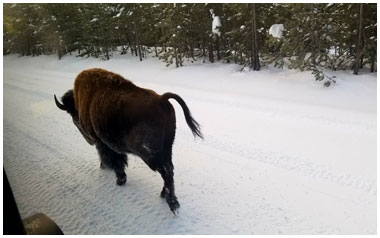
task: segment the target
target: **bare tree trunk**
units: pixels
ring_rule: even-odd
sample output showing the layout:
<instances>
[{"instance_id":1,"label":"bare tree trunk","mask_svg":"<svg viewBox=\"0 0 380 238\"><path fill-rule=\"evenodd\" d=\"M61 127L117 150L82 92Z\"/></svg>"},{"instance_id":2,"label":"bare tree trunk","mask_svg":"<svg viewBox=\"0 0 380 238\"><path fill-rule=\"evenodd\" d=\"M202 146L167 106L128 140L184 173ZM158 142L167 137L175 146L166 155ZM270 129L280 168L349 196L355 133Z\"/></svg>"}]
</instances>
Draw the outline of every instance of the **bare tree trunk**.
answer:
<instances>
[{"instance_id":1,"label":"bare tree trunk","mask_svg":"<svg viewBox=\"0 0 380 238\"><path fill-rule=\"evenodd\" d=\"M230 63L230 58L231 54L230 49L228 45L229 45L224 35L223 35L222 39L224 52L223 54L223 58L227 58L226 62L229 63Z\"/></svg>"},{"instance_id":2,"label":"bare tree trunk","mask_svg":"<svg viewBox=\"0 0 380 238\"><path fill-rule=\"evenodd\" d=\"M221 58L220 55L220 44L219 40L220 42L219 35L216 35L216 47L217 55L217 59L219 62Z\"/></svg>"},{"instance_id":3,"label":"bare tree trunk","mask_svg":"<svg viewBox=\"0 0 380 238\"><path fill-rule=\"evenodd\" d=\"M141 54L142 58L146 58L145 55L145 47L141 45L140 44Z\"/></svg>"},{"instance_id":4,"label":"bare tree trunk","mask_svg":"<svg viewBox=\"0 0 380 238\"><path fill-rule=\"evenodd\" d=\"M257 30L256 9L256 5L257 4L253 3L252 4L251 19L252 17L251 24L252 24L251 29L252 46L251 55L251 68L255 71L259 71L260 69L260 65L258 53L258 39Z\"/></svg>"},{"instance_id":5,"label":"bare tree trunk","mask_svg":"<svg viewBox=\"0 0 380 238\"><path fill-rule=\"evenodd\" d=\"M362 69L363 69L364 63L364 55L362 54L360 58L360 62L359 66L360 64L359 68Z\"/></svg>"},{"instance_id":6,"label":"bare tree trunk","mask_svg":"<svg viewBox=\"0 0 380 238\"><path fill-rule=\"evenodd\" d=\"M316 43L315 28L316 22L314 10L314 4L312 4L310 5L311 11L312 22L311 33L311 54L310 59L311 57L311 63L313 66L316 65Z\"/></svg>"},{"instance_id":7,"label":"bare tree trunk","mask_svg":"<svg viewBox=\"0 0 380 238\"><path fill-rule=\"evenodd\" d=\"M127 30L126 36L127 34L127 40L129 47L131 51L132 57L134 53L133 50L133 45L132 45L129 32Z\"/></svg>"},{"instance_id":8,"label":"bare tree trunk","mask_svg":"<svg viewBox=\"0 0 380 238\"><path fill-rule=\"evenodd\" d=\"M175 58L176 68L180 67L179 66L178 62L177 49L176 44L174 47L174 52Z\"/></svg>"},{"instance_id":9,"label":"bare tree trunk","mask_svg":"<svg viewBox=\"0 0 380 238\"><path fill-rule=\"evenodd\" d=\"M111 59L109 57L108 42L105 35L105 31L103 27L101 27L101 28L103 39L104 44L105 48L106 58L107 60Z\"/></svg>"},{"instance_id":10,"label":"bare tree trunk","mask_svg":"<svg viewBox=\"0 0 380 238\"><path fill-rule=\"evenodd\" d=\"M234 63L237 64L237 58L238 60L237 51L235 48L234 53Z\"/></svg>"},{"instance_id":11,"label":"bare tree trunk","mask_svg":"<svg viewBox=\"0 0 380 238\"><path fill-rule=\"evenodd\" d=\"M210 38L209 43L208 51L209 55L209 60L212 64L214 61L214 57L213 46L213 42L212 38Z\"/></svg>"},{"instance_id":12,"label":"bare tree trunk","mask_svg":"<svg viewBox=\"0 0 380 238\"><path fill-rule=\"evenodd\" d=\"M190 46L190 55L192 59L196 59L194 57L194 47L191 41Z\"/></svg>"},{"instance_id":13,"label":"bare tree trunk","mask_svg":"<svg viewBox=\"0 0 380 238\"><path fill-rule=\"evenodd\" d=\"M202 54L203 60L206 55L205 42L205 41L204 37L202 37Z\"/></svg>"},{"instance_id":14,"label":"bare tree trunk","mask_svg":"<svg viewBox=\"0 0 380 238\"><path fill-rule=\"evenodd\" d=\"M371 59L370 70L370 72L374 72L375 66L375 58L374 56L372 61Z\"/></svg>"},{"instance_id":15,"label":"bare tree trunk","mask_svg":"<svg viewBox=\"0 0 380 238\"><path fill-rule=\"evenodd\" d=\"M135 41L136 45L135 52L136 50L136 55L137 57L137 53L138 51L138 55L140 59L140 61L142 61L141 48L140 43L139 45L138 34L136 24L137 23L134 23L135 33Z\"/></svg>"},{"instance_id":16,"label":"bare tree trunk","mask_svg":"<svg viewBox=\"0 0 380 238\"><path fill-rule=\"evenodd\" d=\"M181 48L180 44L178 48L178 52L179 66L182 66L180 67L184 66L182 64L182 55Z\"/></svg>"},{"instance_id":17,"label":"bare tree trunk","mask_svg":"<svg viewBox=\"0 0 380 238\"><path fill-rule=\"evenodd\" d=\"M165 41L163 44L164 52L166 53L167 52L166 43ZM164 28L161 28L162 35L163 34L165 34ZM162 50L161 48L161 52L162 54Z\"/></svg>"},{"instance_id":18,"label":"bare tree trunk","mask_svg":"<svg viewBox=\"0 0 380 238\"><path fill-rule=\"evenodd\" d=\"M356 54L354 66L354 72L352 72L356 75L358 75L360 64L360 60L362 52L362 45L361 47L362 39L362 31L363 13L363 5L364 4L360 3L358 9L359 12L358 17L358 35L356 43Z\"/></svg>"},{"instance_id":19,"label":"bare tree trunk","mask_svg":"<svg viewBox=\"0 0 380 238\"><path fill-rule=\"evenodd\" d=\"M141 46L142 45L138 44L138 52L140 61L142 61L142 55Z\"/></svg>"},{"instance_id":20,"label":"bare tree trunk","mask_svg":"<svg viewBox=\"0 0 380 238\"><path fill-rule=\"evenodd\" d=\"M158 57L158 54L156 42L154 46L155 50L155 56Z\"/></svg>"}]
</instances>

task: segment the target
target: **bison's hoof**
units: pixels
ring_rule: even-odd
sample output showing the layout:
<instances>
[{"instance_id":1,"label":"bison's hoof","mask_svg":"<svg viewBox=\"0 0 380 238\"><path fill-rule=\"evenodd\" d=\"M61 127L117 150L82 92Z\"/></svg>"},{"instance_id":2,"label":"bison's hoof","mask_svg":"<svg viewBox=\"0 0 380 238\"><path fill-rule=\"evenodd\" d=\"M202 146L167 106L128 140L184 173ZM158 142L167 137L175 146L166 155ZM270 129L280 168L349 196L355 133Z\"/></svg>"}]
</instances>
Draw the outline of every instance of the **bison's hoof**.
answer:
<instances>
[{"instance_id":1,"label":"bison's hoof","mask_svg":"<svg viewBox=\"0 0 380 238\"><path fill-rule=\"evenodd\" d=\"M117 178L116 184L119 186L121 186L126 184L126 179L127 181L126 177L122 178Z\"/></svg>"},{"instance_id":2,"label":"bison's hoof","mask_svg":"<svg viewBox=\"0 0 380 238\"><path fill-rule=\"evenodd\" d=\"M167 202L170 208L174 215L178 215L178 210L180 207L180 206L179 202L175 199L169 200L167 198Z\"/></svg>"}]
</instances>

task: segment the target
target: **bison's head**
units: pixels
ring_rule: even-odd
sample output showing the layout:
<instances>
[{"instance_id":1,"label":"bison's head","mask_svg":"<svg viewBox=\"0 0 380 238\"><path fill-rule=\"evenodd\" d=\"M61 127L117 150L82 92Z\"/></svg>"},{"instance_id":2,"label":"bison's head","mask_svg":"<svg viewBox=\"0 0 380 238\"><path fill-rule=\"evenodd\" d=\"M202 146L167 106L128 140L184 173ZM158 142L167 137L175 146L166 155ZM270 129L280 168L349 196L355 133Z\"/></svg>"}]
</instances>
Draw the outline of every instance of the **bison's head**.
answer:
<instances>
[{"instance_id":1,"label":"bison's head","mask_svg":"<svg viewBox=\"0 0 380 238\"><path fill-rule=\"evenodd\" d=\"M72 117L74 123L80 130L82 129L80 126L78 118L78 113L75 107L74 99L73 94L73 90L69 90L61 97L62 103L59 102L55 95L54 94L55 102L58 108L69 113Z\"/></svg>"},{"instance_id":2,"label":"bison's head","mask_svg":"<svg viewBox=\"0 0 380 238\"><path fill-rule=\"evenodd\" d=\"M73 90L69 90L61 97L62 103L60 103L57 99L55 95L54 94L55 102L58 108L67 112L72 116L74 117L77 113L77 111L75 107L73 92Z\"/></svg>"},{"instance_id":3,"label":"bison's head","mask_svg":"<svg viewBox=\"0 0 380 238\"><path fill-rule=\"evenodd\" d=\"M95 143L95 140L84 131L80 123L79 122L78 112L75 107L74 99L73 94L73 90L69 90L63 95L61 99L62 103L59 102L55 95L54 94L55 102L58 108L69 113L72 117L73 121L75 125L79 130L87 141L89 143L92 145Z\"/></svg>"}]
</instances>

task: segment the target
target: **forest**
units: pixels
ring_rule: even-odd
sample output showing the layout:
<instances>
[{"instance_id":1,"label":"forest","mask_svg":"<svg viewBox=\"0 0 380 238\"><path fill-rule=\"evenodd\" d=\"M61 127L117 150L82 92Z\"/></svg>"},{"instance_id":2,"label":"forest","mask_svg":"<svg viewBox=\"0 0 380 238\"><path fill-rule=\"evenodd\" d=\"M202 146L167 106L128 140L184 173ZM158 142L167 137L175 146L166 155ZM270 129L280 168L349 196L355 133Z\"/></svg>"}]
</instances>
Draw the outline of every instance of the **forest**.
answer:
<instances>
[{"instance_id":1,"label":"forest","mask_svg":"<svg viewBox=\"0 0 380 238\"><path fill-rule=\"evenodd\" d=\"M253 70L260 70L271 64L280 68L286 66L293 69L312 70L316 80L325 79L324 69L334 70L351 70L357 75L361 69L368 68L370 72L376 72L377 30L377 5L361 3L304 3L283 4L277 3L225 3L221 4L189 3L174 3L153 4L149 3L75 4L10 4L4 4L4 22L3 55L15 53L25 56L33 56L55 54L60 58L65 55L75 53L80 57L94 57L109 60L113 54L132 54L142 61L149 55L157 57L169 66L173 64L177 67L183 66L185 61L192 62L217 62L234 63ZM277 34L270 34L272 26L277 26Z\"/></svg>"}]
</instances>

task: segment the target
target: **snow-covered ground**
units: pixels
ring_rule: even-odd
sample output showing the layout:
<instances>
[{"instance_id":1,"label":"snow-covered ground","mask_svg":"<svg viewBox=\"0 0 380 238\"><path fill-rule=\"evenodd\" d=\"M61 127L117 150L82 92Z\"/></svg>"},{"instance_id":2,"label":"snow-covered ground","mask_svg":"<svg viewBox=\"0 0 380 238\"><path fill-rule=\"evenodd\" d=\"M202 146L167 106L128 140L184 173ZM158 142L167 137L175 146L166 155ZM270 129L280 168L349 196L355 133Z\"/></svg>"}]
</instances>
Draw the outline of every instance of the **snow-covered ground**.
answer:
<instances>
[{"instance_id":1,"label":"snow-covered ground","mask_svg":"<svg viewBox=\"0 0 380 238\"><path fill-rule=\"evenodd\" d=\"M239 66L224 64L196 64L179 68L165 68L165 64L152 57L140 63L136 57L116 56L109 61L65 56L60 62L54 56L20 57L4 56L4 137L3 146L4 164L22 216L26 217L38 212L45 213L58 223L65 234L376 234L376 74L353 75L349 72L337 72L337 85L327 88L314 80L309 72L273 69L256 72L238 72ZM163 182L159 174L152 171L137 157L130 156L127 186L116 186L114 173L109 170L100 170L97 151L83 139L68 114L61 111L54 105L53 94L60 96L73 86L74 77L83 70L92 67L100 67L119 73L142 87L150 88L159 93L175 92L185 100L196 120L201 124L205 140L195 140L185 122L181 107L173 100L177 117L177 132L173 150L176 192L181 206L179 216L173 216L164 200L159 197Z\"/></svg>"}]
</instances>

